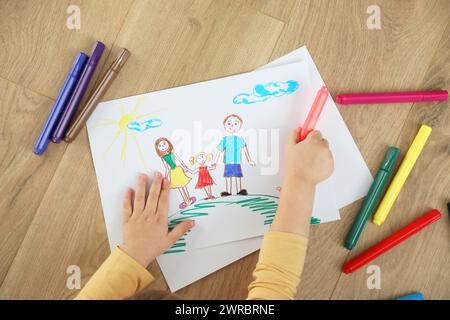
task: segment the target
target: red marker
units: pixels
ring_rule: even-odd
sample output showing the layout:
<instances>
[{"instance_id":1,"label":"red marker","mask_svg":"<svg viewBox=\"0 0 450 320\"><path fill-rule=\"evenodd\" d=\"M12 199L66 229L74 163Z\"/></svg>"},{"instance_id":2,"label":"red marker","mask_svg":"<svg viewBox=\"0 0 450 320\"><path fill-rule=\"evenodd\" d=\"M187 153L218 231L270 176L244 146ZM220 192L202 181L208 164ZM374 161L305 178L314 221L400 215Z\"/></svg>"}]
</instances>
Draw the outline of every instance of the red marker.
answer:
<instances>
[{"instance_id":1,"label":"red marker","mask_svg":"<svg viewBox=\"0 0 450 320\"><path fill-rule=\"evenodd\" d=\"M298 137L298 141L303 141L311 131L313 131L325 104L327 100L329 93L328 89L324 85L318 92L313 103L305 121L303 127L299 130Z\"/></svg>"},{"instance_id":2,"label":"red marker","mask_svg":"<svg viewBox=\"0 0 450 320\"><path fill-rule=\"evenodd\" d=\"M382 254L388 251L408 238L420 231L420 230L441 218L441 213L435 209L426 213L401 229L386 238L359 256L346 263L343 267L343 272L347 274L351 273L370 262Z\"/></svg>"},{"instance_id":3,"label":"red marker","mask_svg":"<svg viewBox=\"0 0 450 320\"><path fill-rule=\"evenodd\" d=\"M371 104L394 103L423 102L422 101L448 101L448 91L444 90L436 90L434 91L426 91L404 92L397 92L375 93L360 93L340 94L336 96L336 102L339 104Z\"/></svg>"}]
</instances>

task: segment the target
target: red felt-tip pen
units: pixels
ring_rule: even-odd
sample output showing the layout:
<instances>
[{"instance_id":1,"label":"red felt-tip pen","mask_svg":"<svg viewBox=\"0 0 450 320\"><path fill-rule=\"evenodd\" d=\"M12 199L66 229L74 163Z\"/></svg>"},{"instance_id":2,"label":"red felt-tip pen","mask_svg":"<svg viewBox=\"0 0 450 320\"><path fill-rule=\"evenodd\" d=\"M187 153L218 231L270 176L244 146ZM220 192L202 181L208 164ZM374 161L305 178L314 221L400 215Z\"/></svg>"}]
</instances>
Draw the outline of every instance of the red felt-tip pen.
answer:
<instances>
[{"instance_id":1,"label":"red felt-tip pen","mask_svg":"<svg viewBox=\"0 0 450 320\"><path fill-rule=\"evenodd\" d=\"M299 130L298 137L299 142L304 140L311 131L313 131L318 120L329 95L328 89L324 85L317 93L314 101L309 112L301 130Z\"/></svg>"},{"instance_id":2,"label":"red felt-tip pen","mask_svg":"<svg viewBox=\"0 0 450 320\"><path fill-rule=\"evenodd\" d=\"M399 92L370 93L356 93L340 94L336 96L336 102L339 104L372 104L395 103L424 102L423 101L448 101L448 91L444 90L435 90L433 91L421 91Z\"/></svg>"},{"instance_id":3,"label":"red felt-tip pen","mask_svg":"<svg viewBox=\"0 0 450 320\"><path fill-rule=\"evenodd\" d=\"M343 272L347 274L351 273L355 271L402 242L418 232L425 227L438 220L441 218L441 214L437 209L433 209L418 218L393 234L389 236L357 257L346 263L343 267Z\"/></svg>"}]
</instances>

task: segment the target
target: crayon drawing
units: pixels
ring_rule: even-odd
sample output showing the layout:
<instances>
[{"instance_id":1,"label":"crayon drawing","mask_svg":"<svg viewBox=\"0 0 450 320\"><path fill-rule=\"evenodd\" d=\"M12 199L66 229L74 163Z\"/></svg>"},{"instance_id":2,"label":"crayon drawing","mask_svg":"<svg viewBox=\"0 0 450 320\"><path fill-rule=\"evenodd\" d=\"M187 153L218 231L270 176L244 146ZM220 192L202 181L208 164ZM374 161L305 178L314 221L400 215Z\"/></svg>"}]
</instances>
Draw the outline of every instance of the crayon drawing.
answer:
<instances>
[{"instance_id":1,"label":"crayon drawing","mask_svg":"<svg viewBox=\"0 0 450 320\"><path fill-rule=\"evenodd\" d=\"M162 121L159 119L151 119L140 122L138 121L133 121L128 123L127 128L134 131L139 132L143 132L148 130L151 129L159 127L162 125Z\"/></svg>"},{"instance_id":2,"label":"crayon drawing","mask_svg":"<svg viewBox=\"0 0 450 320\"><path fill-rule=\"evenodd\" d=\"M259 102L263 102L275 97L280 97L286 95L291 94L296 91L299 87L299 83L294 80L289 80L285 82L272 82L265 84L259 84L254 87L252 93L241 93L235 96L233 100L233 104L253 104Z\"/></svg>"},{"instance_id":3,"label":"crayon drawing","mask_svg":"<svg viewBox=\"0 0 450 320\"><path fill-rule=\"evenodd\" d=\"M155 151L162 161L165 171L164 177L170 180L170 189L178 189L183 199L183 202L179 204L179 208L183 209L196 202L196 197L190 195L187 186L192 179L186 175L186 171L190 171L187 166L175 151L172 142L164 137L160 137L155 142Z\"/></svg>"},{"instance_id":4,"label":"crayon drawing","mask_svg":"<svg viewBox=\"0 0 450 320\"><path fill-rule=\"evenodd\" d=\"M137 175L145 173L151 176L158 170L170 181L170 193L168 213L171 224L195 213L196 227L183 237L185 243L177 243L171 250L193 251L199 249L260 236L269 228L278 202L279 192L276 188L282 184L282 152L289 132L299 124L305 116L307 110L298 106L309 106L311 96L306 90L314 91L305 75L305 65L300 63L267 71L262 71L209 81L120 99L99 104L88 122L90 142L111 244L118 244L121 238L120 212L122 195L125 188L134 186ZM339 216L333 199L324 188L319 186L314 207L315 216L323 222L336 220ZM244 108L230 100L239 92L249 92L250 100L267 100L262 109L258 103L249 104ZM273 79L286 79L286 82L273 82ZM166 106L157 111L151 106Z\"/></svg>"},{"instance_id":5,"label":"crayon drawing","mask_svg":"<svg viewBox=\"0 0 450 320\"><path fill-rule=\"evenodd\" d=\"M215 183L212 177L211 178L210 170L214 170L216 168L216 164L208 165L208 162L210 162L214 159L212 153L207 154L204 152L200 152L195 156L191 157L190 160L191 165L197 164L198 166L194 169L189 170L190 174L193 175L198 174L198 178L195 189L203 189L206 194L206 198L203 200L208 200L215 199L215 196L213 194L212 187Z\"/></svg>"},{"instance_id":6,"label":"crayon drawing","mask_svg":"<svg viewBox=\"0 0 450 320\"><path fill-rule=\"evenodd\" d=\"M241 129L243 124L243 120L238 114L231 114L226 116L222 123L225 131L225 135L221 140L217 148L218 150L214 158L213 165L215 166L221 154L223 153L223 162L225 166L224 171L224 176L226 184L226 190L220 193L222 197L232 195L233 177L235 182L236 194L241 195L247 195L248 191L244 188L242 183L243 173L241 164L242 160L241 152L242 154L242 150L250 166L255 166L256 164L251 158L247 146L247 144L243 138L237 134Z\"/></svg>"}]
</instances>

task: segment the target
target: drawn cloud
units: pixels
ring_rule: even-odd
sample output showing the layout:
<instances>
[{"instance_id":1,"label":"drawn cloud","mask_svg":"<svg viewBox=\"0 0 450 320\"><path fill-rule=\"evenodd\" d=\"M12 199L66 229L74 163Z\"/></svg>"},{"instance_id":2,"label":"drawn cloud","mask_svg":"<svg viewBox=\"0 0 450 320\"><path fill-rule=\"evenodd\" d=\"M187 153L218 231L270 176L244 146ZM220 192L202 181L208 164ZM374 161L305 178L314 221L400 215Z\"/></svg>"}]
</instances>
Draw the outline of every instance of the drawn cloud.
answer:
<instances>
[{"instance_id":1,"label":"drawn cloud","mask_svg":"<svg viewBox=\"0 0 450 320\"><path fill-rule=\"evenodd\" d=\"M272 82L265 84L259 84L254 87L252 93L241 93L235 96L233 100L233 104L253 104L258 102L262 102L276 97L280 97L295 92L299 87L299 83L294 80L289 80L285 82Z\"/></svg>"},{"instance_id":2,"label":"drawn cloud","mask_svg":"<svg viewBox=\"0 0 450 320\"><path fill-rule=\"evenodd\" d=\"M137 121L128 122L127 127L130 131L131 130L139 132L143 132L153 128L156 128L162 125L162 121L159 119L149 119L149 120L141 122Z\"/></svg>"}]
</instances>

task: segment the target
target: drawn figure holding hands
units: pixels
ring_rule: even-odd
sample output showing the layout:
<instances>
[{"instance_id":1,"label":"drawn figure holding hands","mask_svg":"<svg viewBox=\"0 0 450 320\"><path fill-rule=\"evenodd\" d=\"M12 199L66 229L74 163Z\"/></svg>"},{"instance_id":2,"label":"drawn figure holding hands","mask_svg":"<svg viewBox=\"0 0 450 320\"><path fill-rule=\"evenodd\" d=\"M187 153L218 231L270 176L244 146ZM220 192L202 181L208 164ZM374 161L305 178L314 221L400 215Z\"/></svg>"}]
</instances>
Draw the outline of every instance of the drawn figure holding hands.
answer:
<instances>
[{"instance_id":1,"label":"drawn figure holding hands","mask_svg":"<svg viewBox=\"0 0 450 320\"><path fill-rule=\"evenodd\" d=\"M224 118L223 124L227 135L223 137L217 148L218 150L213 163L216 164L219 157L222 152L224 153L223 159L225 166L224 175L226 182L226 191L221 192L221 196L230 196L232 193L232 178L235 178L236 191L238 195L248 195L247 190L242 187L242 179L243 175L241 165L241 150L242 148L248 162L251 166L255 166L255 162L251 158L245 140L241 137L235 134L241 129L243 121L241 117L235 114L231 114Z\"/></svg>"},{"instance_id":2,"label":"drawn figure holding hands","mask_svg":"<svg viewBox=\"0 0 450 320\"><path fill-rule=\"evenodd\" d=\"M183 209L192 204L196 202L196 197L191 197L188 190L186 186L192 179L185 174L185 170L189 171L188 167L174 151L172 143L166 138L162 137L155 140L155 148L156 152L161 159L165 168L165 177L170 180L170 189L178 189L184 201L179 206L180 209ZM178 161L180 165L176 165Z\"/></svg>"},{"instance_id":3,"label":"drawn figure holding hands","mask_svg":"<svg viewBox=\"0 0 450 320\"><path fill-rule=\"evenodd\" d=\"M196 189L204 189L207 196L205 200L215 199L215 197L212 193L212 185L215 183L210 174L208 170L213 170L217 167L213 164L209 167L206 163L213 160L213 154L206 154L205 152L201 152L195 156L190 158L190 162L193 166L196 162L199 166L196 169L188 171L192 174L198 173L198 180L196 185Z\"/></svg>"}]
</instances>

